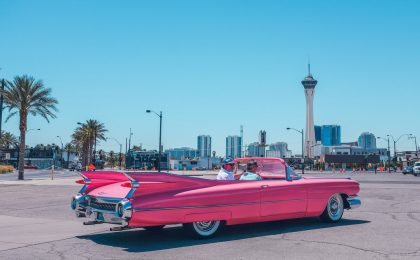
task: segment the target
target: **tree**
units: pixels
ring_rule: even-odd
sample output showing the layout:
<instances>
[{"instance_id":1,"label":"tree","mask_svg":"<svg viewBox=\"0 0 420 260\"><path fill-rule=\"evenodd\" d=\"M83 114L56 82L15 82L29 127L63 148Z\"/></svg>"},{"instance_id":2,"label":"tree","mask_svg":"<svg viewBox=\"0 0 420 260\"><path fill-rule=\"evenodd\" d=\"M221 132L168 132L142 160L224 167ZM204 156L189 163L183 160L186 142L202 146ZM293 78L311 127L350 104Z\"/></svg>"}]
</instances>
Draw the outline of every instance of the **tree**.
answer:
<instances>
[{"instance_id":1,"label":"tree","mask_svg":"<svg viewBox=\"0 0 420 260\"><path fill-rule=\"evenodd\" d=\"M72 143L67 143L64 147L64 148L67 153L67 168L69 168L70 164L69 159L70 161L70 153L75 152L75 148Z\"/></svg>"},{"instance_id":2,"label":"tree","mask_svg":"<svg viewBox=\"0 0 420 260\"><path fill-rule=\"evenodd\" d=\"M25 75L22 76L16 76L12 82L8 81L7 80L5 88L2 92L4 99L5 107L10 113L6 119L7 121L16 114L19 114L19 127L20 133L19 156L18 168L19 172L18 179L23 181L24 177L24 162L25 142L27 127L27 121L28 115L36 116L39 115L49 122L51 118L56 118L55 112L57 111L56 105L59 103L55 98L51 97L51 88L45 88L43 82L40 80L36 80L32 77Z\"/></svg>"},{"instance_id":3,"label":"tree","mask_svg":"<svg viewBox=\"0 0 420 260\"><path fill-rule=\"evenodd\" d=\"M107 159L106 157L108 165L112 167L110 168L114 168L116 160L114 151L111 150L109 153Z\"/></svg>"},{"instance_id":4,"label":"tree","mask_svg":"<svg viewBox=\"0 0 420 260\"><path fill-rule=\"evenodd\" d=\"M12 133L4 131L1 132L0 144L1 148L10 149L10 146L13 146L18 143L18 141L17 137L12 134Z\"/></svg>"},{"instance_id":5,"label":"tree","mask_svg":"<svg viewBox=\"0 0 420 260\"><path fill-rule=\"evenodd\" d=\"M95 144L95 150L97 141L105 141L106 139L105 134L108 130L105 128L104 124L96 120L90 119L84 123L80 123L76 129L72 136L73 141L80 150L82 157L82 163L84 167L93 161L93 148Z\"/></svg>"}]
</instances>

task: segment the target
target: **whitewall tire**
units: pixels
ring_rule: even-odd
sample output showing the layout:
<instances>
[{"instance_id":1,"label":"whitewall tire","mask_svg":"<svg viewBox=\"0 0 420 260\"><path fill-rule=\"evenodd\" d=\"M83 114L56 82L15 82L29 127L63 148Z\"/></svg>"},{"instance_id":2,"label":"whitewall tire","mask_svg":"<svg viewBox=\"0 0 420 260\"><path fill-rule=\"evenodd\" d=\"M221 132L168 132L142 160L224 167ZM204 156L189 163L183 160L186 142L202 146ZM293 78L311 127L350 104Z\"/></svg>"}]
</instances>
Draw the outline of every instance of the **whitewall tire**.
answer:
<instances>
[{"instance_id":1,"label":"whitewall tire","mask_svg":"<svg viewBox=\"0 0 420 260\"><path fill-rule=\"evenodd\" d=\"M186 232L190 235L199 238L209 238L215 235L220 229L223 225L223 221L204 221L206 222L201 222L185 223L183 226Z\"/></svg>"},{"instance_id":2,"label":"whitewall tire","mask_svg":"<svg viewBox=\"0 0 420 260\"><path fill-rule=\"evenodd\" d=\"M342 217L344 210L344 206L343 197L339 194L334 194L329 198L325 209L321 216L320 216L323 221L332 223L340 221Z\"/></svg>"}]
</instances>

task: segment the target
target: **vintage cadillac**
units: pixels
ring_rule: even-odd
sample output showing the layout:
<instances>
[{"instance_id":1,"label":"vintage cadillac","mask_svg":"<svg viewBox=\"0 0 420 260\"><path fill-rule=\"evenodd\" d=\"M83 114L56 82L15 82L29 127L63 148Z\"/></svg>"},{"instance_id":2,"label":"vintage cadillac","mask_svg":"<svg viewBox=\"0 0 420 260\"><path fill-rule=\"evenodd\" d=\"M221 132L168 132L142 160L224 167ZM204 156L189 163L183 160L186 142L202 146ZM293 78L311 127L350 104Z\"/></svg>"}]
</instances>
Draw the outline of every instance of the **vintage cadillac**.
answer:
<instances>
[{"instance_id":1,"label":"vintage cadillac","mask_svg":"<svg viewBox=\"0 0 420 260\"><path fill-rule=\"evenodd\" d=\"M299 176L280 158L241 158L235 160L237 172L241 170L248 160L253 159L258 161L258 168L257 172L263 179L259 181L220 181L165 173L103 172L81 172L83 179L75 182L84 185L77 195L72 198L71 206L77 217L85 217L89 219L84 224L93 224L108 223L119 224L111 231L118 231L134 228L143 228L147 230L158 230L169 224L182 224L185 230L190 234L203 238L212 236L224 225L228 225L309 217L320 217L323 221L336 222L340 220L345 209L357 208L361 203L357 196L359 189L359 182L349 179L331 179Z\"/></svg>"}]
</instances>

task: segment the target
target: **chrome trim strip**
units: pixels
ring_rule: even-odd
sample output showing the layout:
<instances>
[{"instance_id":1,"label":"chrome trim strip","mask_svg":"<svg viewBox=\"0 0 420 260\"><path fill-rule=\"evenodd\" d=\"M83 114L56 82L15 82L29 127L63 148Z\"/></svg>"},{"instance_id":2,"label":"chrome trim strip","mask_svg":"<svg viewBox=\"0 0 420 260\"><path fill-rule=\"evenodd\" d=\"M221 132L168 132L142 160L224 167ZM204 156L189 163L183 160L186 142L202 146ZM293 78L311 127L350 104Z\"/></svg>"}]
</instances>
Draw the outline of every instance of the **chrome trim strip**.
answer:
<instances>
[{"instance_id":1,"label":"chrome trim strip","mask_svg":"<svg viewBox=\"0 0 420 260\"><path fill-rule=\"evenodd\" d=\"M304 201L307 199L296 199L292 200L282 200L268 201L258 202L260 201L254 202L233 203L227 204L217 204L209 205L189 206L182 206L172 207L152 208L136 208L132 211L137 212L147 211L166 210L187 209L192 209L199 208L197 209L206 208L217 208L222 207L241 206L246 205L265 204L280 203L284 202L295 201Z\"/></svg>"},{"instance_id":2,"label":"chrome trim strip","mask_svg":"<svg viewBox=\"0 0 420 260\"><path fill-rule=\"evenodd\" d=\"M84 180L85 182L84 186L83 186L79 192L80 194L84 194L85 193L87 189L89 184L91 183L91 179L90 179L81 173L79 173Z\"/></svg>"},{"instance_id":3,"label":"chrome trim strip","mask_svg":"<svg viewBox=\"0 0 420 260\"><path fill-rule=\"evenodd\" d=\"M221 204L207 205L187 206L166 207L156 208L134 208L134 212L150 211L165 210L189 209L200 208L224 207L235 206L251 205L260 204L267 204L283 202L296 201L302 201L306 199L296 199L294 200L283 200L273 201L253 202L236 203L226 204Z\"/></svg>"},{"instance_id":4,"label":"chrome trim strip","mask_svg":"<svg viewBox=\"0 0 420 260\"><path fill-rule=\"evenodd\" d=\"M212 205L194 206L183 206L171 207L153 208L134 208L134 212L150 211L165 210L187 209L200 208L219 207L235 206L244 205L249 205L260 204L260 202L246 202L248 203L229 204L220 204Z\"/></svg>"},{"instance_id":5,"label":"chrome trim strip","mask_svg":"<svg viewBox=\"0 0 420 260\"><path fill-rule=\"evenodd\" d=\"M130 199L133 195L135 191L140 185L140 183L129 175L128 173L122 172L121 172L124 176L130 180L131 184L131 189L125 197L125 199Z\"/></svg>"}]
</instances>

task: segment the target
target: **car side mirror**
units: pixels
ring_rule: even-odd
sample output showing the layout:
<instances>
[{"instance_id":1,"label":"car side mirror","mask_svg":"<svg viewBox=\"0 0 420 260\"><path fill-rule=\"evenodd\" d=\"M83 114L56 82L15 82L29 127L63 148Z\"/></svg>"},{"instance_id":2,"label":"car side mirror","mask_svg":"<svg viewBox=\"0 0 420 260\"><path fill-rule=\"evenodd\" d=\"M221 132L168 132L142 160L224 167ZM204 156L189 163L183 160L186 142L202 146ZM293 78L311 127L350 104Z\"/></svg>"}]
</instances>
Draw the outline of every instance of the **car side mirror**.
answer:
<instances>
[{"instance_id":1,"label":"car side mirror","mask_svg":"<svg viewBox=\"0 0 420 260\"><path fill-rule=\"evenodd\" d=\"M288 181L292 181L292 168L291 170L290 166L287 165L286 168L286 180Z\"/></svg>"}]
</instances>

